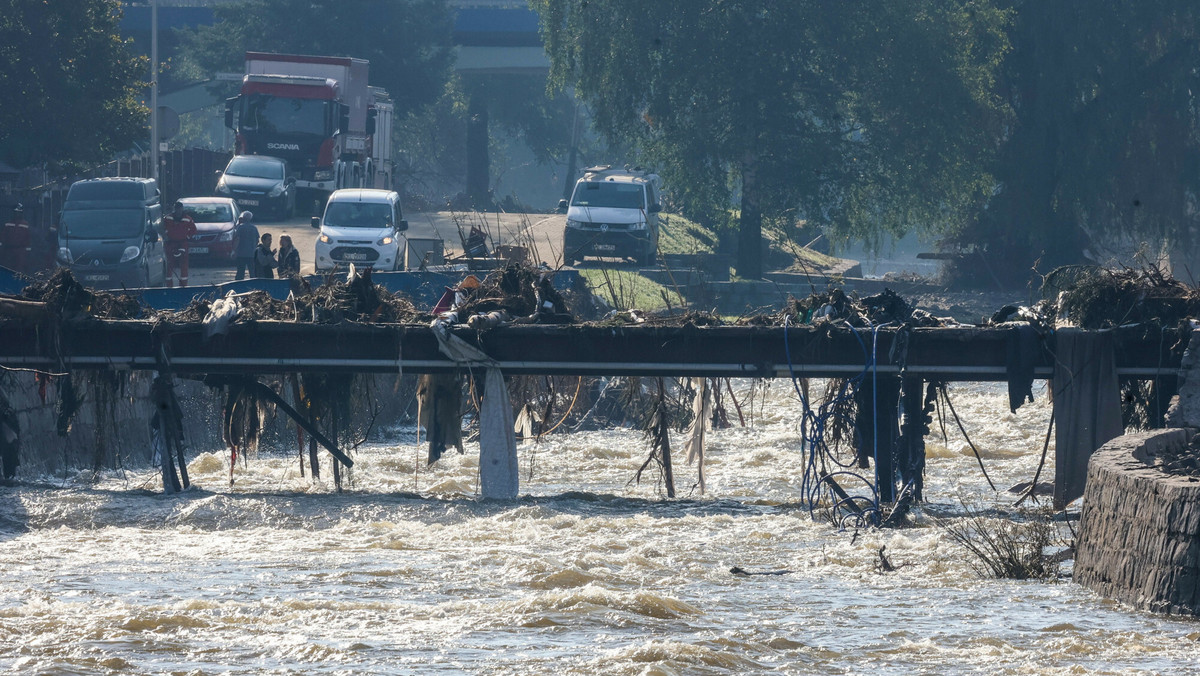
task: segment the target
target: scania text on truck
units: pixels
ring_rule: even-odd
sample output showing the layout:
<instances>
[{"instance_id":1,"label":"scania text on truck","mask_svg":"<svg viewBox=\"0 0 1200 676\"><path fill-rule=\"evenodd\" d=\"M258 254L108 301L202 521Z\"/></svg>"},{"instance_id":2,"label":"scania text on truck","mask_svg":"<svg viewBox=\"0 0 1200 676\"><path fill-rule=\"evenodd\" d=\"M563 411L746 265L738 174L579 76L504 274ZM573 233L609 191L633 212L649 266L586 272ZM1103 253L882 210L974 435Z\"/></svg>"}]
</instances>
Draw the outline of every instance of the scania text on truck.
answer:
<instances>
[{"instance_id":1,"label":"scania text on truck","mask_svg":"<svg viewBox=\"0 0 1200 676\"><path fill-rule=\"evenodd\" d=\"M392 180L391 132L394 106L386 91L368 84L369 63L364 59L246 52L244 77L239 95L226 101L225 124L236 132L236 155L268 155L286 160L299 191L317 191L322 199L334 190L348 187L391 188Z\"/></svg>"}]
</instances>

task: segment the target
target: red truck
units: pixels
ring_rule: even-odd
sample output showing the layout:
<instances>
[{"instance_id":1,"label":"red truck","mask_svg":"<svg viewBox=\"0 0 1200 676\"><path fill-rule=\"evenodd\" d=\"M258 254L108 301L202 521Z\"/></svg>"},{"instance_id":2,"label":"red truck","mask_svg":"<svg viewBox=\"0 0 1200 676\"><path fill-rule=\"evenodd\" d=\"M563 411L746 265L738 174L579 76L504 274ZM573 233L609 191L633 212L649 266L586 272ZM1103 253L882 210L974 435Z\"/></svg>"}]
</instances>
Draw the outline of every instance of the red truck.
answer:
<instances>
[{"instance_id":1,"label":"red truck","mask_svg":"<svg viewBox=\"0 0 1200 676\"><path fill-rule=\"evenodd\" d=\"M391 188L393 184L391 137L394 106L386 91L368 84L369 64L366 60L347 57L313 56L246 52L245 71L239 95L226 101L225 125L236 132L236 154L267 155L286 159L297 189L316 191L324 197L336 189L355 187Z\"/></svg>"}]
</instances>

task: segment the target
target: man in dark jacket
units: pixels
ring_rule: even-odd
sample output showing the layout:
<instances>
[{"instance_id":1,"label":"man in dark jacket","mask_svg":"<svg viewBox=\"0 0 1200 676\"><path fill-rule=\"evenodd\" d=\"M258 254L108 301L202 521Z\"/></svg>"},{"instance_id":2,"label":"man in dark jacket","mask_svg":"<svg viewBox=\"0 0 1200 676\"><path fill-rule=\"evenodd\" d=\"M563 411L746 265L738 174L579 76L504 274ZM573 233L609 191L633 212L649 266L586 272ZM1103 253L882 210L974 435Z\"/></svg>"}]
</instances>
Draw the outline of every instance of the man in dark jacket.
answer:
<instances>
[{"instance_id":1,"label":"man in dark jacket","mask_svg":"<svg viewBox=\"0 0 1200 676\"><path fill-rule=\"evenodd\" d=\"M236 280L246 279L247 273L254 274L254 263L255 253L259 240L258 228L252 223L253 215L250 211L243 211L239 216L234 232L235 238L234 249L236 264Z\"/></svg>"},{"instance_id":2,"label":"man in dark jacket","mask_svg":"<svg viewBox=\"0 0 1200 676\"><path fill-rule=\"evenodd\" d=\"M265 233L261 235L260 242L254 253L254 261L255 265L254 276L264 278L274 278L274 269L278 267L278 263L275 257L275 250L271 249L272 239L271 233Z\"/></svg>"}]
</instances>

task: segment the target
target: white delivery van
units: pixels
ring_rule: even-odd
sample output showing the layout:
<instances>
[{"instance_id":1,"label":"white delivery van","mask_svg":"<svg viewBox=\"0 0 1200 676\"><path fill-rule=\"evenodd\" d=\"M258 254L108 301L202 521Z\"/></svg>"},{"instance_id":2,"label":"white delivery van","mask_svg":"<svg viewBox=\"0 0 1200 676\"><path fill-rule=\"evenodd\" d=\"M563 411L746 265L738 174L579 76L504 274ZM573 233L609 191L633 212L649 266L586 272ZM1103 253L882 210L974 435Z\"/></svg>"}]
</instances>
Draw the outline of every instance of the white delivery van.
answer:
<instances>
[{"instance_id":1,"label":"white delivery van","mask_svg":"<svg viewBox=\"0 0 1200 676\"><path fill-rule=\"evenodd\" d=\"M356 266L388 271L402 269L404 249L400 241L400 233L408 229L408 223L403 218L398 192L380 189L342 189L333 192L327 202L323 217L312 217L312 227L320 230L315 246L315 269L319 272L326 272L352 263Z\"/></svg>"}]
</instances>

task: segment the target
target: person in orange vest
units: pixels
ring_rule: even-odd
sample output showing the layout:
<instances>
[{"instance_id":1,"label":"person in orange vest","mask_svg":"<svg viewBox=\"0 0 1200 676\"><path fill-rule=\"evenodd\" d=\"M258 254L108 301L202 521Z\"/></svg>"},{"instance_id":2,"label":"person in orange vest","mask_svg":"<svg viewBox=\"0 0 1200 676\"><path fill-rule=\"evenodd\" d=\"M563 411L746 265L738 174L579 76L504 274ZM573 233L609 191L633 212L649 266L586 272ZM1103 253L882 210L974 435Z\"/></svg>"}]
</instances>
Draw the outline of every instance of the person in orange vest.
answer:
<instances>
[{"instance_id":1,"label":"person in orange vest","mask_svg":"<svg viewBox=\"0 0 1200 676\"><path fill-rule=\"evenodd\" d=\"M12 217L0 230L0 264L16 272L25 273L27 261L32 242L32 237L28 222L24 218L23 206L19 203L14 207Z\"/></svg>"},{"instance_id":2,"label":"person in orange vest","mask_svg":"<svg viewBox=\"0 0 1200 676\"><path fill-rule=\"evenodd\" d=\"M162 219L165 233L165 249L168 272L166 281L168 288L173 286L177 277L180 287L188 287L190 238L197 233L197 226L192 216L184 211L182 202L175 201L173 213Z\"/></svg>"}]
</instances>

